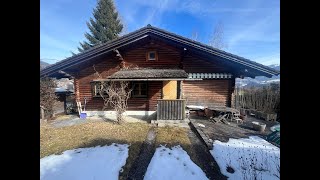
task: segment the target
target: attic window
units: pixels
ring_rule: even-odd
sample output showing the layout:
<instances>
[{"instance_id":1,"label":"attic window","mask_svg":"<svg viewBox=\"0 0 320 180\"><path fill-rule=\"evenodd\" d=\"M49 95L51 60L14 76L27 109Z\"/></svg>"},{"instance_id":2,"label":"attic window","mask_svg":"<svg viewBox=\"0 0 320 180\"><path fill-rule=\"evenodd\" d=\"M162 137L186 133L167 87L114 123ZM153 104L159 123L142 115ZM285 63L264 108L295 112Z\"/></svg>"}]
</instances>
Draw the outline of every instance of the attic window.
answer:
<instances>
[{"instance_id":1,"label":"attic window","mask_svg":"<svg viewBox=\"0 0 320 180\"><path fill-rule=\"evenodd\" d=\"M150 61L157 61L157 56L158 58L157 53L156 51L148 51L147 54L147 60Z\"/></svg>"}]
</instances>

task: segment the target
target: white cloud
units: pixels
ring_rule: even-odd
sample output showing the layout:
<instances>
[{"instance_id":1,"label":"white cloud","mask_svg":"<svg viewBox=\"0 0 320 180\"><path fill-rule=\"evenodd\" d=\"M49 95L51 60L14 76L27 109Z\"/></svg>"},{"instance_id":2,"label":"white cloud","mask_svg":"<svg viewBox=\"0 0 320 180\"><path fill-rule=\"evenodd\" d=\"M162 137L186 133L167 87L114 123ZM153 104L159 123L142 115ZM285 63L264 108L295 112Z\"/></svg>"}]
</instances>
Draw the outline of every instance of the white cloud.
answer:
<instances>
[{"instance_id":1,"label":"white cloud","mask_svg":"<svg viewBox=\"0 0 320 180\"><path fill-rule=\"evenodd\" d=\"M151 24L157 26L159 26L161 24L162 18L163 13L170 8L170 7L175 6L175 1L164 0L159 2L157 6L158 7L153 7L151 12L150 13L150 14L145 21L144 24Z\"/></svg>"},{"instance_id":2,"label":"white cloud","mask_svg":"<svg viewBox=\"0 0 320 180\"><path fill-rule=\"evenodd\" d=\"M215 13L243 13L259 11L263 9L268 9L266 8L256 8L255 4L257 3L250 1L245 1L241 4L247 5L246 4L250 3L252 7L253 8L243 7L236 7L231 3L228 4L228 6L224 6L220 7L219 3L223 2L221 1L207 0L196 0L198 1L192 0L160 0L156 1L148 0L131 0L132 4L132 5L139 6L143 6L149 8L157 9L161 9L163 11L168 11L185 12L190 13L194 15L200 15Z\"/></svg>"},{"instance_id":3,"label":"white cloud","mask_svg":"<svg viewBox=\"0 0 320 180\"><path fill-rule=\"evenodd\" d=\"M250 24L246 24L241 27L238 26L237 31L233 31L228 40L228 43L230 47L231 47L237 44L242 41L258 41L271 42L275 42L279 41L279 36L280 36L279 32L274 32L270 33L270 27L273 27L274 24L279 17L279 12L278 10L274 10L269 16L266 16L262 18L257 18L253 20Z\"/></svg>"},{"instance_id":4,"label":"white cloud","mask_svg":"<svg viewBox=\"0 0 320 180\"><path fill-rule=\"evenodd\" d=\"M279 14L278 1L271 1L247 0L228 2L216 0L159 0L155 1L151 0L115 0L115 4L123 21L126 25L126 31L131 32L149 24L162 28L166 28L164 16L167 13L175 14L180 13L187 13L195 17L205 25L213 28L219 19L223 22L225 29L225 40L228 45L228 51L232 52L239 55L244 54L246 58L252 56L253 50L257 50L259 55L262 50L265 54L269 51L274 51L274 47L278 48L280 33L275 27L279 27ZM67 16L61 13L61 8L76 1L72 0L65 1L61 0L56 4L50 2L45 6L41 5L40 18L40 35L41 51L45 48L51 48L57 53L62 52L68 55L70 50L74 50L78 45L79 41L85 40L83 34L87 29L85 23L91 15L92 9L95 5L96 1L76 4L77 8L66 8L71 9L84 10L75 24L73 21L71 13ZM279 61L280 58L269 57L265 59L250 59L264 63ZM205 32L197 39L206 39L210 32ZM51 8L49 4L54 4ZM87 3L87 7L82 7ZM268 46L273 48L265 48ZM43 56L46 53L42 52Z\"/></svg>"}]
</instances>

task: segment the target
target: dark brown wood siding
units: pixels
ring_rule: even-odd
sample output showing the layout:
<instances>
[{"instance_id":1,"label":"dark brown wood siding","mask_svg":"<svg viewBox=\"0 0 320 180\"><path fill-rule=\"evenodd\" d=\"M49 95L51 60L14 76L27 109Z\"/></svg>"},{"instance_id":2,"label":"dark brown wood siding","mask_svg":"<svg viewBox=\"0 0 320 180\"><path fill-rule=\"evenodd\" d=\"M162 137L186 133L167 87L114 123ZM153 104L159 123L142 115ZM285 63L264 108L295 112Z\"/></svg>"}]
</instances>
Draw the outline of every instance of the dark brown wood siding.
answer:
<instances>
[{"instance_id":1,"label":"dark brown wood siding","mask_svg":"<svg viewBox=\"0 0 320 180\"><path fill-rule=\"evenodd\" d=\"M76 87L75 91L79 90L79 91L78 95L76 92L76 98L81 101L82 104L84 104L84 99L86 96L87 100L86 110L102 110L103 106L103 100L100 98L93 98L92 95L91 84L89 83L93 80L98 78L95 74L95 69L94 71L93 64L89 65L85 68L79 71L75 78L76 86ZM120 61L119 61L114 58L110 56L109 56L107 57L106 57L100 62L94 65L96 70L104 77L108 76L119 70L119 65Z\"/></svg>"},{"instance_id":2,"label":"dark brown wood siding","mask_svg":"<svg viewBox=\"0 0 320 180\"><path fill-rule=\"evenodd\" d=\"M92 66L84 69L80 71L76 77L75 84L75 91L78 99L80 98L81 103L84 104L84 99L86 96L87 100L86 110L103 110L103 102L102 98L96 98L92 97L92 93L91 86L90 82L95 79L98 79ZM148 98L130 98L128 101L128 110L145 110L156 111L156 105L157 101L156 100L161 98L161 94L162 82L158 81L159 82L148 82ZM101 72L102 77L106 77L114 73L119 70L119 61L111 58L101 62L102 63L95 64L95 68L100 74Z\"/></svg>"},{"instance_id":3,"label":"dark brown wood siding","mask_svg":"<svg viewBox=\"0 0 320 180\"><path fill-rule=\"evenodd\" d=\"M161 97L162 82L160 81L149 81L148 84L148 94L146 98L130 98L128 101L128 110L138 110L151 111L155 111L156 109L157 99L160 99Z\"/></svg>"},{"instance_id":4,"label":"dark brown wood siding","mask_svg":"<svg viewBox=\"0 0 320 180\"><path fill-rule=\"evenodd\" d=\"M139 67L144 68L148 67L157 68L178 68L180 61L180 52L177 50L167 45L161 44L147 44L147 45L133 49L125 53L124 52L124 57L126 66L133 67ZM158 59L155 61L147 61L146 57L146 53L151 50L155 50L156 51L158 55Z\"/></svg>"},{"instance_id":5,"label":"dark brown wood siding","mask_svg":"<svg viewBox=\"0 0 320 180\"><path fill-rule=\"evenodd\" d=\"M212 80L190 81L183 81L182 86L182 88L183 98L186 99L186 104L189 105L206 105L210 106L213 105L217 105L230 106L231 101L230 96L230 91L231 79L229 80Z\"/></svg>"},{"instance_id":6,"label":"dark brown wood siding","mask_svg":"<svg viewBox=\"0 0 320 180\"><path fill-rule=\"evenodd\" d=\"M144 68L148 67L155 68L175 68L179 67L181 59L181 52L175 48L159 42L155 42L153 43L148 43L135 48L132 48L126 51L120 51L124 58L125 66L128 67L137 67ZM228 105L229 101L228 95L231 93L229 80L205 80L201 81L186 81L182 83L183 94L188 97L189 101L187 101L187 104L207 101L223 103L223 104ZM79 67L79 71L75 75L75 89L76 97L84 105L84 98L87 97L87 103L86 110L102 110L103 106L103 100L100 98L93 98L92 95L90 82L95 79L98 79L93 68L93 64L87 64L86 67ZM128 110L148 110L152 111L156 110L157 99L161 99L162 81L148 82L148 98L130 98L128 101ZM215 61L209 62L203 59L188 54L183 59L183 65L184 69L187 73L196 72L228 72L228 69L214 62ZM120 70L120 61L116 58L114 54L112 54L95 61L95 68L104 78ZM146 61L146 53L150 50L156 50L158 54L158 61Z\"/></svg>"},{"instance_id":7,"label":"dark brown wood siding","mask_svg":"<svg viewBox=\"0 0 320 180\"><path fill-rule=\"evenodd\" d=\"M183 69L188 73L211 73L226 72L230 72L230 69L227 68L220 65L215 62L215 60L211 60L205 61L207 60L203 59L189 55L186 55L183 59Z\"/></svg>"}]
</instances>

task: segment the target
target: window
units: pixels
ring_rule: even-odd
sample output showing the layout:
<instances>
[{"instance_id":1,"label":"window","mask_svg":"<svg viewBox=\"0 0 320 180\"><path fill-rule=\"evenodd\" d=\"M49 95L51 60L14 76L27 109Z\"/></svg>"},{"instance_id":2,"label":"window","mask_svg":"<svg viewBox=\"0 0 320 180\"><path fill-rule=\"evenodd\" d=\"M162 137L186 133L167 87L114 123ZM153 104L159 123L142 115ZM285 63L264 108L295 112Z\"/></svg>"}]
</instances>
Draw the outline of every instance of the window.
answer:
<instances>
[{"instance_id":1,"label":"window","mask_svg":"<svg viewBox=\"0 0 320 180\"><path fill-rule=\"evenodd\" d=\"M148 51L147 54L147 60L150 61L157 61L158 58L157 53L156 51Z\"/></svg>"},{"instance_id":2,"label":"window","mask_svg":"<svg viewBox=\"0 0 320 180\"><path fill-rule=\"evenodd\" d=\"M91 83L92 89L92 96L95 97L101 97L100 92L102 89L103 88L103 94L106 95L107 95L106 89L101 86L101 83L99 82L93 82ZM106 85L105 83L102 85Z\"/></svg>"},{"instance_id":3,"label":"window","mask_svg":"<svg viewBox=\"0 0 320 180\"><path fill-rule=\"evenodd\" d=\"M132 85L133 88L132 93L132 97L147 97L147 82L133 82Z\"/></svg>"}]
</instances>

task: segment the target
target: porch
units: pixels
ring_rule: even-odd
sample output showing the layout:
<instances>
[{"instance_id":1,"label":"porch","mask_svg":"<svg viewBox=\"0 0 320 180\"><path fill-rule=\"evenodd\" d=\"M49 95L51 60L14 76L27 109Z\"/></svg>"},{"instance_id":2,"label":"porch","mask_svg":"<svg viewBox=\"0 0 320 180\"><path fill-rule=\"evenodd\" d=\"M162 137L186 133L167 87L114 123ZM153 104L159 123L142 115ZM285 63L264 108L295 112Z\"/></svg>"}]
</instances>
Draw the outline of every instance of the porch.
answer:
<instances>
[{"instance_id":1,"label":"porch","mask_svg":"<svg viewBox=\"0 0 320 180\"><path fill-rule=\"evenodd\" d=\"M82 104L86 97L87 103L87 112L88 116L93 116L95 115L107 117L113 119L115 113L111 107L105 108L100 95L101 91L100 85L102 82L113 83L124 81L129 83L129 89L131 90L131 94L127 102L127 110L124 114L132 121L142 120L149 122L152 120L185 120L185 100L181 99L181 81L188 79L188 75L183 69L123 69L103 79L95 79L91 81L91 85L93 97L90 97L82 95L80 90L79 97ZM156 113L160 111L163 113Z\"/></svg>"}]
</instances>

